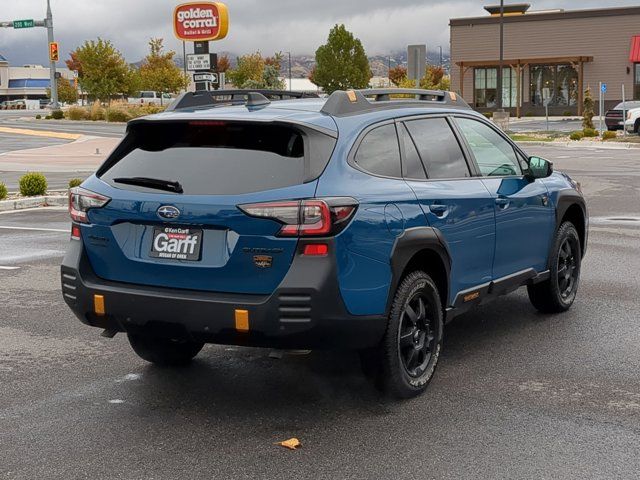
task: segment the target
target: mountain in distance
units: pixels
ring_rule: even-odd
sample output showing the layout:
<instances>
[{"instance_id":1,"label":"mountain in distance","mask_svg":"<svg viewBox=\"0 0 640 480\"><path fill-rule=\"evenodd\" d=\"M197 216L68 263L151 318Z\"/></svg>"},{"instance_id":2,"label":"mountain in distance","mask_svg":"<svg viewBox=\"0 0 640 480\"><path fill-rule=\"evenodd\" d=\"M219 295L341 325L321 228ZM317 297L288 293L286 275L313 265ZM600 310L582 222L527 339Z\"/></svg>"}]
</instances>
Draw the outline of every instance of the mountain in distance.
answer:
<instances>
[{"instance_id":1,"label":"mountain in distance","mask_svg":"<svg viewBox=\"0 0 640 480\"><path fill-rule=\"evenodd\" d=\"M407 51L391 53L387 55L377 55L368 57L373 76L382 77L387 77L389 62L392 68L399 65L407 66ZM307 78L315 65L315 55L291 55L291 74L292 78ZM427 56L427 63L430 65L440 65L440 59L439 51L428 51ZM283 52L283 59L281 65L281 75L288 78L289 72L289 63L287 54ZM237 61L237 54L226 52L217 52L218 56L227 55L231 64L231 68L235 68ZM444 69L448 72L450 67L450 55L444 51L442 61ZM177 52L174 61L178 67L183 68L183 63L182 52ZM133 64L138 66L143 62L137 62Z\"/></svg>"}]
</instances>

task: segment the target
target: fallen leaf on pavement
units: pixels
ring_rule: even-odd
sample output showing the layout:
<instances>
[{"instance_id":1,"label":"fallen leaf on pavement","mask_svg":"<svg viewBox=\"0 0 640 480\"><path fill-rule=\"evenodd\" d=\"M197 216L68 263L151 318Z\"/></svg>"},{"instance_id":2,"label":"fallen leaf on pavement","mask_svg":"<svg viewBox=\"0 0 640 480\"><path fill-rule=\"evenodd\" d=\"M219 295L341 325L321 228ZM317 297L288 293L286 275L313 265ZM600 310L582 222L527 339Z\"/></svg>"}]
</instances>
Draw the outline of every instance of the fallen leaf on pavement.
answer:
<instances>
[{"instance_id":1,"label":"fallen leaf on pavement","mask_svg":"<svg viewBox=\"0 0 640 480\"><path fill-rule=\"evenodd\" d=\"M301 442L296 438L291 438L289 439L281 442L277 442L276 444L289 449L294 450L302 446Z\"/></svg>"}]
</instances>

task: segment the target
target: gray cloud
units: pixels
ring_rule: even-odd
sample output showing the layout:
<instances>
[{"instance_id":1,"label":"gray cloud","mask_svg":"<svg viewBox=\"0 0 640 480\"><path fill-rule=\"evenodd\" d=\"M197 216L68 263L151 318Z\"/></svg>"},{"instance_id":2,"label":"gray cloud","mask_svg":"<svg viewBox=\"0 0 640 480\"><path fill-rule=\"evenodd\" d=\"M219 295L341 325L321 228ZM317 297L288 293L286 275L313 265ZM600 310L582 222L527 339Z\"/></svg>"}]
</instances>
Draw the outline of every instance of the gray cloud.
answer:
<instances>
[{"instance_id":1,"label":"gray cloud","mask_svg":"<svg viewBox=\"0 0 640 480\"><path fill-rule=\"evenodd\" d=\"M343 23L361 39L368 53L374 54L400 50L410 43L427 43L430 50L440 45L447 51L449 41L448 18L483 15L483 5L498 1L460 0L437 1L411 0L396 0L392 2L380 0L326 0L322 2L299 0L227 0L231 22L228 38L214 43L214 50L242 53L258 50L268 54L277 51L290 51L295 54L313 54L316 48L325 41L329 29L336 23ZM180 1L154 0L51 0L53 13L56 39L60 42L63 57L85 40L100 37L110 39L129 61L137 61L145 55L149 37L163 37L168 47L181 53L183 45L173 37L171 18L173 9ZM41 28L20 30L0 29L0 51L12 64L47 63L46 32ZM0 0L0 21L27 18L42 19L45 15L45 0ZM532 0L533 9L563 8L567 9L604 7L601 0ZM609 6L633 5L638 0L619 0L610 2Z\"/></svg>"}]
</instances>

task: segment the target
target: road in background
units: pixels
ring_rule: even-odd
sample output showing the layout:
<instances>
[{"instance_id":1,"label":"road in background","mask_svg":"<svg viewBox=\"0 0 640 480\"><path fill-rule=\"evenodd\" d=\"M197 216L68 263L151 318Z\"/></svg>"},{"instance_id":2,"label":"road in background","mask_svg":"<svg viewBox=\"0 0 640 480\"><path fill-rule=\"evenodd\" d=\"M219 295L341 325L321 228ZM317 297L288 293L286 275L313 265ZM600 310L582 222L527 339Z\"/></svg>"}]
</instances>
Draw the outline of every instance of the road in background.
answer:
<instances>
[{"instance_id":1,"label":"road in background","mask_svg":"<svg viewBox=\"0 0 640 480\"><path fill-rule=\"evenodd\" d=\"M640 221L631 221L640 211L638 151L541 146L526 149L551 160L582 183L592 216L589 245L576 304L567 314L547 316L535 312L523 289L462 316L446 327L443 355L434 379L425 395L405 403L386 399L361 375L356 354L315 352L272 359L266 350L207 345L190 368L154 368L134 355L122 333L108 340L74 318L64 303L59 288L59 264L69 240L69 220L65 211L41 210L0 215L0 266L17 270L0 269L0 477L16 479L51 478L289 478L301 479L424 478L608 478L637 479L640 468L640 377L640 334L639 313ZM273 443L296 436L304 446L294 452Z\"/></svg>"},{"instance_id":2,"label":"road in background","mask_svg":"<svg viewBox=\"0 0 640 480\"><path fill-rule=\"evenodd\" d=\"M582 119L567 119L554 117L550 117L548 126L545 118L535 117L537 118L530 118L524 117L520 119L511 118L509 125L509 130L516 133L527 132L543 132L547 130L551 131L568 133L573 131L582 130ZM594 117L594 123L596 120Z\"/></svg>"}]
</instances>

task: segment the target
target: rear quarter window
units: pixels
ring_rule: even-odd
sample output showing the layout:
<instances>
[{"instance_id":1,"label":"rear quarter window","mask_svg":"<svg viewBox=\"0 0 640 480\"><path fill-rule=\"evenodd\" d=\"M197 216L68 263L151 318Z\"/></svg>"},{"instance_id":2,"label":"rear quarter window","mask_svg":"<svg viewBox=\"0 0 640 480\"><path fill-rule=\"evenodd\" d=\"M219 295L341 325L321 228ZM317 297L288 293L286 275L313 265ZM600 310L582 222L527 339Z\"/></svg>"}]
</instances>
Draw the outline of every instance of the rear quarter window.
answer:
<instances>
[{"instance_id":1,"label":"rear quarter window","mask_svg":"<svg viewBox=\"0 0 640 480\"><path fill-rule=\"evenodd\" d=\"M313 180L321 174L329 160L335 144L335 139L312 129L286 125L212 121L194 121L190 122L150 122L133 125L123 142L99 170L98 177L117 188L144 191L155 191L145 187L126 185L113 180L118 178L147 177L180 182L185 194L202 195L220 195L241 194L296 185Z\"/></svg>"}]
</instances>

